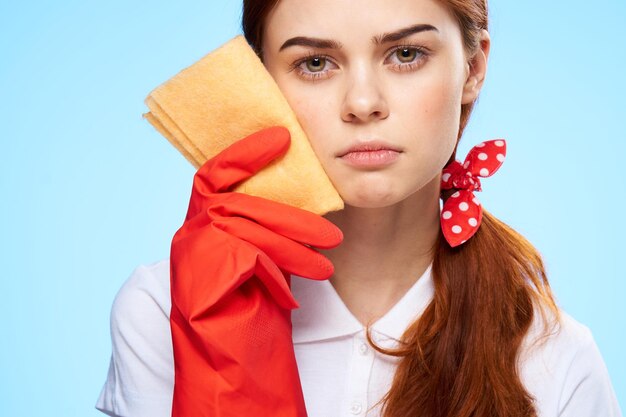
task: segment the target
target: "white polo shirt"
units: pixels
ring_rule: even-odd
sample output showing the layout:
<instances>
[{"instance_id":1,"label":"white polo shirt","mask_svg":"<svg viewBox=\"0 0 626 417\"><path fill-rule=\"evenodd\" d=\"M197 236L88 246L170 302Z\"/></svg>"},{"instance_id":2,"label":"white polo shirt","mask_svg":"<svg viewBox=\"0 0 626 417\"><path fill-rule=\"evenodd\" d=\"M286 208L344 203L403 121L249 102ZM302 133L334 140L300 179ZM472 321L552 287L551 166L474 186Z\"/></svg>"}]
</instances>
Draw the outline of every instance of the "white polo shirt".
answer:
<instances>
[{"instance_id":1,"label":"white polo shirt","mask_svg":"<svg viewBox=\"0 0 626 417\"><path fill-rule=\"evenodd\" d=\"M347 308L329 281L313 281L293 276L291 290L301 306L292 313L294 348L309 417L379 417L381 408L373 406L389 390L398 359L378 353L367 344L363 327ZM136 268L117 294L111 310L112 353L108 375L95 407L108 415L123 417L171 417L174 370L169 315L171 304L169 289L169 257L161 261ZM540 328L536 322L526 338L520 364L522 383L535 398L539 417L620 417L621 413L603 360L589 329L564 313L561 329L541 345L530 347ZM372 334L378 345L394 348L404 331L422 312L431 300L434 291L430 266L393 308L372 325Z\"/></svg>"}]
</instances>

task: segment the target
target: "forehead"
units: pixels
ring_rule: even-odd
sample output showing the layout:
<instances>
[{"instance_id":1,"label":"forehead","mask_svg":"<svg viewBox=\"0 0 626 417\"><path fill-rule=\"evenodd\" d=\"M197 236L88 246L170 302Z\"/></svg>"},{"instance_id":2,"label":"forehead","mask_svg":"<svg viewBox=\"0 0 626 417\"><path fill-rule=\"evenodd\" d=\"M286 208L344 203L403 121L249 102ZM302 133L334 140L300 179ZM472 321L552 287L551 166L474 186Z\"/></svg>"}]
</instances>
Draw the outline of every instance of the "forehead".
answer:
<instances>
[{"instance_id":1,"label":"forehead","mask_svg":"<svg viewBox=\"0 0 626 417\"><path fill-rule=\"evenodd\" d=\"M264 49L270 49L275 52L286 39L298 36L308 36L334 39L347 46L356 45L387 32L419 24L427 24L437 27L437 35L443 38L455 39L461 34L458 25L452 13L445 4L445 0L281 0L268 15L264 24Z\"/></svg>"}]
</instances>

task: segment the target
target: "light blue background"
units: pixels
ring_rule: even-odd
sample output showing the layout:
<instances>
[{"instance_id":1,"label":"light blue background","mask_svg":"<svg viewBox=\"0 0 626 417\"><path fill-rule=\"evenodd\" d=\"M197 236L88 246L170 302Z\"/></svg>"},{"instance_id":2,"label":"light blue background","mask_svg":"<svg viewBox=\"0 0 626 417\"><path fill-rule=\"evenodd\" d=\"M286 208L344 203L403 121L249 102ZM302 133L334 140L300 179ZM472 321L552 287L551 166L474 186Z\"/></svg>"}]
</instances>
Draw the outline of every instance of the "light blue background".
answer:
<instances>
[{"instance_id":1,"label":"light blue background","mask_svg":"<svg viewBox=\"0 0 626 417\"><path fill-rule=\"evenodd\" d=\"M0 168L0 231L2 238L0 257L2 336L0 340L0 414L8 416L98 416L94 404L105 379L110 354L109 313L115 293L136 266L168 257L170 238L184 218L194 169L142 116L145 96L155 87L240 32L240 2L192 1L50 1L0 2L0 110L2 157ZM497 175L483 181L484 191L478 196L490 211L525 235L543 253L555 293L565 310L591 328L606 361L622 407L626 402L626 361L623 354L626 313L624 259L625 214L624 157L626 146L625 122L626 4L623 0L577 1L491 1L493 46L487 83L461 146L459 156L481 140L504 136L508 142L508 158Z\"/></svg>"}]
</instances>

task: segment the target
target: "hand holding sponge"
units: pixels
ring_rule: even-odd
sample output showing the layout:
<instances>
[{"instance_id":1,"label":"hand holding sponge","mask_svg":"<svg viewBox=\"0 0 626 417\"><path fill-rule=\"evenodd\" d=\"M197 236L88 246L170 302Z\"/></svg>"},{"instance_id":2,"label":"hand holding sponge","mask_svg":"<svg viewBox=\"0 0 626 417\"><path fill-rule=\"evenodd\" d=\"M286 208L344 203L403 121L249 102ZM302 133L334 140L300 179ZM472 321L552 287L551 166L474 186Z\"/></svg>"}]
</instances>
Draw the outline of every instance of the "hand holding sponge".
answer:
<instances>
[{"instance_id":1,"label":"hand holding sponge","mask_svg":"<svg viewBox=\"0 0 626 417\"><path fill-rule=\"evenodd\" d=\"M333 272L332 263L312 248L332 248L342 241L341 231L320 215L343 208L343 202L323 170L293 112L269 73L242 36L238 36L152 91L145 101L151 111L143 116L160 132L197 168L187 214L184 222L172 239L170 265L172 309L170 315L175 367L175 380L172 417L237 417L242 416L307 417L291 339L290 311L298 305L290 290L290 274L316 279L327 279Z\"/></svg>"},{"instance_id":2,"label":"hand holding sponge","mask_svg":"<svg viewBox=\"0 0 626 417\"><path fill-rule=\"evenodd\" d=\"M317 280L330 278L334 270L330 261L312 248L332 248L342 241L341 231L329 221L311 212L273 201L232 191L232 186L249 177L273 160L286 152L289 146L289 133L284 127L271 127L255 133L233 144L205 163L196 173L186 219L172 239L170 258L170 274L172 307L170 315L175 371L172 417L234 417L247 416L306 417L306 410L294 353L290 311L298 306L289 289L290 273Z\"/></svg>"}]
</instances>

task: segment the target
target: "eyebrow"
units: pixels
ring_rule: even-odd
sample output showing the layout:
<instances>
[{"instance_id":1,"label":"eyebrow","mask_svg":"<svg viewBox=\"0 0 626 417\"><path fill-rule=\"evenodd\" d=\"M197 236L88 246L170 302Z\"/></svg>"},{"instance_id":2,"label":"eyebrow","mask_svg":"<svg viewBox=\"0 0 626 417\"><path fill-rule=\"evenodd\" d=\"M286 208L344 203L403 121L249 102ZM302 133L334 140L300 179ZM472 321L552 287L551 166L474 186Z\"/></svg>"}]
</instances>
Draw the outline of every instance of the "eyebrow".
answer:
<instances>
[{"instance_id":1,"label":"eyebrow","mask_svg":"<svg viewBox=\"0 0 626 417\"><path fill-rule=\"evenodd\" d=\"M372 37L372 43L379 45L400 40L413 34L426 31L432 31L439 32L437 28L429 24L416 24L393 32L385 33ZM339 42L334 40L299 36L288 39L288 40L283 43L279 50L279 52L289 47L298 45L318 48L323 49L340 49L344 46Z\"/></svg>"}]
</instances>

